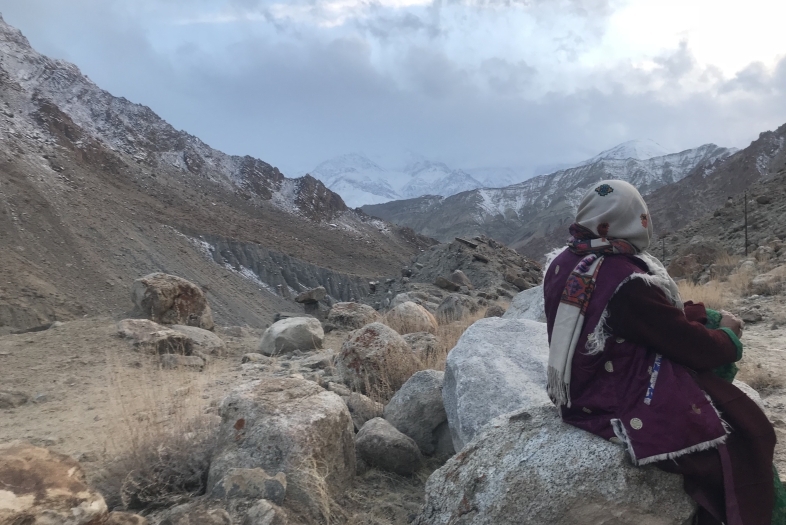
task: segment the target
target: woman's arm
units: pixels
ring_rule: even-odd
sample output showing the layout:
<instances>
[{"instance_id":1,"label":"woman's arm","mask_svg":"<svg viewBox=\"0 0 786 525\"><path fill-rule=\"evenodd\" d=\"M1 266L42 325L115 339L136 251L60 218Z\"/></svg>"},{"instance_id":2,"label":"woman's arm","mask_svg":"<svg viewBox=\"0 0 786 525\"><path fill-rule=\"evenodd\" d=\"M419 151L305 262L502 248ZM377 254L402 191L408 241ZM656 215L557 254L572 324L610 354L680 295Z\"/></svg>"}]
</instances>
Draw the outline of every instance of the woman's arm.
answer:
<instances>
[{"instance_id":1,"label":"woman's arm","mask_svg":"<svg viewBox=\"0 0 786 525\"><path fill-rule=\"evenodd\" d=\"M621 287L609 303L609 316L606 322L614 335L642 345L665 356L675 362L696 370L711 369L740 360L742 353L742 347L735 335L729 329L713 330L705 328L701 322L689 320L683 311L673 306L662 291L657 286L651 286L642 279L633 279ZM699 319L703 317L696 311L690 311L691 318Z\"/></svg>"}]
</instances>

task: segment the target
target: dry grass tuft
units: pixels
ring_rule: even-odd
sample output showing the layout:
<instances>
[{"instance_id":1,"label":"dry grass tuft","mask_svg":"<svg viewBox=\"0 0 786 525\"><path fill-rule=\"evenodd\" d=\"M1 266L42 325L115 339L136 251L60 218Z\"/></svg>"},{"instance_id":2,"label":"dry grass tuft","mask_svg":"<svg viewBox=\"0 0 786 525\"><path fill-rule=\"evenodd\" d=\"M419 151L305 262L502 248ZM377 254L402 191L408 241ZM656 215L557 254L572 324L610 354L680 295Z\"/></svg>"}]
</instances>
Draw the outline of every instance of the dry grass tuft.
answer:
<instances>
[{"instance_id":1,"label":"dry grass tuft","mask_svg":"<svg viewBox=\"0 0 786 525\"><path fill-rule=\"evenodd\" d=\"M683 280L679 282L679 290L683 301L703 302L706 307L717 310L723 309L728 303L727 295L724 290L725 286L717 280L710 281L703 285L695 284L687 280Z\"/></svg>"},{"instance_id":2,"label":"dry grass tuft","mask_svg":"<svg viewBox=\"0 0 786 525\"><path fill-rule=\"evenodd\" d=\"M786 385L786 381L781 377L766 369L759 364L757 366L744 360L740 364L737 379L746 383L755 390L762 396L764 396L783 389Z\"/></svg>"},{"instance_id":3,"label":"dry grass tuft","mask_svg":"<svg viewBox=\"0 0 786 525\"><path fill-rule=\"evenodd\" d=\"M210 459L216 443L217 418L208 418L205 414L208 402L201 396L211 376L209 369L202 373L184 369L162 370L154 359L145 360L139 368L125 367L109 358L110 374L110 400L116 417L107 422L106 450L113 457L94 482L111 507L138 510L170 506L184 502L197 495L204 493Z\"/></svg>"}]
</instances>

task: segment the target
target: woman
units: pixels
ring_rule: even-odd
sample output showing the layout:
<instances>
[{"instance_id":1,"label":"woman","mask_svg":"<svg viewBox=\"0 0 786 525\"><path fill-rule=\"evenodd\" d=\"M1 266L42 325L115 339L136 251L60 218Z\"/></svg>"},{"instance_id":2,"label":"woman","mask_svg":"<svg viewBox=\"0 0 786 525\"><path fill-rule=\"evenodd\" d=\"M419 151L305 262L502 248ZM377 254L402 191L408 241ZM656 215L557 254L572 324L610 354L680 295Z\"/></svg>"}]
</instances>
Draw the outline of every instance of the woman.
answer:
<instances>
[{"instance_id":1,"label":"woman","mask_svg":"<svg viewBox=\"0 0 786 525\"><path fill-rule=\"evenodd\" d=\"M741 322L731 315L706 309L702 304L682 303L677 287L660 262L646 252L654 229L645 201L633 186L623 181L611 180L599 182L581 201L568 245L549 265L543 280L550 348L547 389L566 422L625 446L636 465L654 464L665 470L683 475L685 490L700 506L695 523L738 525L786 524L781 505L773 510L780 483L773 475L774 429L758 406L731 383L737 367L733 364L742 357Z\"/></svg>"}]
</instances>

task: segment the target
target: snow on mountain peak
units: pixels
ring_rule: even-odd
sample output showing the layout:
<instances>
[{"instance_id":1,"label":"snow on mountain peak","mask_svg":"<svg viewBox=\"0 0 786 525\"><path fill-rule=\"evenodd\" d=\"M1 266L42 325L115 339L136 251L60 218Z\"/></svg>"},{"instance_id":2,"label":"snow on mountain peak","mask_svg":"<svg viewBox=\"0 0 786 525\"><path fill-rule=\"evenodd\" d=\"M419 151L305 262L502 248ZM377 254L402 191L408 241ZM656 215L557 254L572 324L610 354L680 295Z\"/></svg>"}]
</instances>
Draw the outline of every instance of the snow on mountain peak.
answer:
<instances>
[{"instance_id":1,"label":"snow on mountain peak","mask_svg":"<svg viewBox=\"0 0 786 525\"><path fill-rule=\"evenodd\" d=\"M664 156L672 153L651 139L644 140L631 140L620 144L607 150L603 151L594 157L579 164L584 165L603 160L624 160L628 159L647 160L651 158Z\"/></svg>"}]
</instances>

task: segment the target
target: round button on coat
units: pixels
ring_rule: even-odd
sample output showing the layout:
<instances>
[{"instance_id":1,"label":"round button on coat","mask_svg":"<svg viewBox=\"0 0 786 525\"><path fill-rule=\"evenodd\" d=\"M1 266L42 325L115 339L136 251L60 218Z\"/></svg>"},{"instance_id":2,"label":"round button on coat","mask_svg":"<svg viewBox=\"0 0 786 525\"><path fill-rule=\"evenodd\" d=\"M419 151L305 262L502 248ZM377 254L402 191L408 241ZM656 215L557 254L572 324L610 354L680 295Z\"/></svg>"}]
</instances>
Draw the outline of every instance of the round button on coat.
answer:
<instances>
[{"instance_id":1,"label":"round button on coat","mask_svg":"<svg viewBox=\"0 0 786 525\"><path fill-rule=\"evenodd\" d=\"M640 430L643 426L643 422L638 418L632 418L630 422L630 426L634 429L636 430Z\"/></svg>"}]
</instances>

